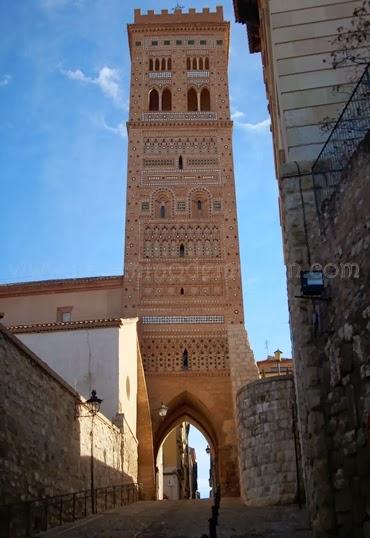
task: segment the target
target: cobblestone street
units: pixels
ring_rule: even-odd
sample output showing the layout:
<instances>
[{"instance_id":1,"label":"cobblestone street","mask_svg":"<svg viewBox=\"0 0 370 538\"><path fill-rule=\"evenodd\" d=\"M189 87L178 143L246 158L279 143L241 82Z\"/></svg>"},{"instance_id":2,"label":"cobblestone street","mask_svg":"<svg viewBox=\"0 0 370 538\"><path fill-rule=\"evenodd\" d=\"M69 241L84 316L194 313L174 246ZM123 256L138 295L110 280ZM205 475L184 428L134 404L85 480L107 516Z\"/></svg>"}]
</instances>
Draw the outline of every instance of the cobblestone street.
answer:
<instances>
[{"instance_id":1,"label":"cobblestone street","mask_svg":"<svg viewBox=\"0 0 370 538\"><path fill-rule=\"evenodd\" d=\"M40 538L52 538L56 537L71 538L200 538L203 534L208 535L208 519L211 514L211 500L195 500L193 501L163 501L141 502L113 511L97 515L81 521L40 534ZM295 506L282 507L252 508L245 507L238 499L222 499L221 504L217 534L218 538L311 538L312 535L308 528L306 513Z\"/></svg>"}]
</instances>

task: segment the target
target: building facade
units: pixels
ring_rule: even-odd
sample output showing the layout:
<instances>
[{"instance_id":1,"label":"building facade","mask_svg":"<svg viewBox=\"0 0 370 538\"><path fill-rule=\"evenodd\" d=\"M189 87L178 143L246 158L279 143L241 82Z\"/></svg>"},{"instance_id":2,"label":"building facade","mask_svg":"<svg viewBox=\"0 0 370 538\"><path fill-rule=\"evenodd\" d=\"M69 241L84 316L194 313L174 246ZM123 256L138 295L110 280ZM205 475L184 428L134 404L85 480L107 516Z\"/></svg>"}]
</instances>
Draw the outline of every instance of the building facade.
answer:
<instances>
[{"instance_id":1,"label":"building facade","mask_svg":"<svg viewBox=\"0 0 370 538\"><path fill-rule=\"evenodd\" d=\"M370 495L368 480L370 391L369 376L369 261L368 250L370 242L368 214L370 196L369 181L369 68L352 61L342 61L334 69L333 58L343 56L344 47L356 44L356 30L362 26L368 28L370 17L368 2L329 0L324 3L318 0L234 0L237 21L247 24L250 52L261 52L271 119L285 261L287 269L287 283L294 362L294 383L296 392L306 496L315 537L368 537L370 529L368 506ZM301 283L301 271L316 271L315 276L324 279L322 288L309 296ZM358 47L353 49L351 57L368 57L370 35L365 29ZM337 121L329 132L324 129L326 116Z\"/></svg>"},{"instance_id":2,"label":"building facade","mask_svg":"<svg viewBox=\"0 0 370 538\"><path fill-rule=\"evenodd\" d=\"M214 464L214 483L220 484L224 495L239 495L238 440L235 422L235 398L240 386L259 377L244 326L232 146L232 123L230 119L228 80L229 23L224 21L222 7L213 12L208 9L154 13L135 10L134 23L127 25L131 58L131 81L128 129L128 157L124 276L76 279L0 286L0 311L4 313L4 323L64 375L74 387L78 368L77 386L90 391L98 380L101 364L91 356L103 348L108 327L125 325L125 319L139 320L137 330L138 354L133 348L137 369L130 396L137 404L136 434L139 442L139 479L148 498L155 497L155 461L161 444L171 430L185 421L200 429L209 443ZM116 412L125 413L126 375L121 380L119 355L126 345L115 342L111 359L103 354L105 375L99 395L111 394L118 407ZM169 408L164 420L157 413L163 401ZM71 355L62 366L64 348ZM88 323L94 332L85 331ZM116 339L120 331L112 329ZM111 404L108 413L115 412Z\"/></svg>"}]
</instances>

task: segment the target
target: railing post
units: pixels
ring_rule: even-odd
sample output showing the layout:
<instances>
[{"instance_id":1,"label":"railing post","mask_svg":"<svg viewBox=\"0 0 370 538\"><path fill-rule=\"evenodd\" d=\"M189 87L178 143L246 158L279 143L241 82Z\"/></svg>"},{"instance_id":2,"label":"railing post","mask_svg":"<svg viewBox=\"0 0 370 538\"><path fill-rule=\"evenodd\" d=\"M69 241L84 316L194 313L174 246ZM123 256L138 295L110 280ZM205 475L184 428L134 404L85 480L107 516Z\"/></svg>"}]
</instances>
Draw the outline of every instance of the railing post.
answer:
<instances>
[{"instance_id":1,"label":"railing post","mask_svg":"<svg viewBox=\"0 0 370 538\"><path fill-rule=\"evenodd\" d=\"M63 519L63 498L61 495L60 500L60 505L59 520L59 524L62 525Z\"/></svg>"},{"instance_id":2,"label":"railing post","mask_svg":"<svg viewBox=\"0 0 370 538\"><path fill-rule=\"evenodd\" d=\"M72 516L74 522L76 518L75 509L76 511L76 493L73 493L72 504Z\"/></svg>"}]
</instances>

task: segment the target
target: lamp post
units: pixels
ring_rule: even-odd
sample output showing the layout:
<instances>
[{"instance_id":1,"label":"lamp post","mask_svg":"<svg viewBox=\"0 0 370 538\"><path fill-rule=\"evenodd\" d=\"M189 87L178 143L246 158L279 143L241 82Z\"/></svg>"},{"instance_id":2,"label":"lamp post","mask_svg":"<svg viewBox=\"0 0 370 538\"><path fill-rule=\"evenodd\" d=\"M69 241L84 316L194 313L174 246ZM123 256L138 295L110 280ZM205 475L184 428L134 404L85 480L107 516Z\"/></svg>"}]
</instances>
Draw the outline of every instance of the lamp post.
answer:
<instances>
[{"instance_id":1,"label":"lamp post","mask_svg":"<svg viewBox=\"0 0 370 538\"><path fill-rule=\"evenodd\" d=\"M158 413L162 420L166 417L168 410L168 406L166 406L162 401L161 405L158 410Z\"/></svg>"},{"instance_id":2,"label":"lamp post","mask_svg":"<svg viewBox=\"0 0 370 538\"><path fill-rule=\"evenodd\" d=\"M82 415L78 414L78 417L91 417L91 429L90 433L91 445L90 472L91 499L91 508L93 515L95 512L95 497L94 474L94 419L96 415L100 410L101 404L103 400L97 397L97 393L96 390L92 390L90 398L85 402L78 402L79 406L83 405L87 407L88 415Z\"/></svg>"},{"instance_id":3,"label":"lamp post","mask_svg":"<svg viewBox=\"0 0 370 538\"><path fill-rule=\"evenodd\" d=\"M281 372L281 368L280 366L281 362L282 358L281 360L282 350L281 352L278 348L274 353L274 356L277 363L278 369L278 375L280 376Z\"/></svg>"}]
</instances>

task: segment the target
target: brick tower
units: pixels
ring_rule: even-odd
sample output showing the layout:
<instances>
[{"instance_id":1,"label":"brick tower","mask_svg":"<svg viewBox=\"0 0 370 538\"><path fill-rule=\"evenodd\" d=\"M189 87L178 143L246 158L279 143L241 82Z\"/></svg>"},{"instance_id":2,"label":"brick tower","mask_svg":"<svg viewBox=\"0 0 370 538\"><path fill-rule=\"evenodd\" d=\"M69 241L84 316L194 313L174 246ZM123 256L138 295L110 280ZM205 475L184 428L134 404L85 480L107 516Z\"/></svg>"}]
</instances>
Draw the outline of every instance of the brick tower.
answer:
<instances>
[{"instance_id":1,"label":"brick tower","mask_svg":"<svg viewBox=\"0 0 370 538\"><path fill-rule=\"evenodd\" d=\"M232 123L230 119L228 80L229 23L224 21L222 8L218 6L215 13L205 9L198 13L192 8L185 14L178 8L172 14L163 9L160 14L135 12L134 24L128 26L131 61L131 89L128 128L128 161L123 316L138 316L141 320L140 344L151 412L153 447L146 447L147 471L163 439L174 426L185 419L197 426L206 436L211 447L215 481L221 484L224 495L238 495L237 438L234 420L235 393L247 381L257 378L257 372L244 327L232 151ZM169 407L167 416L163 421L157 414L162 401ZM142 479L148 483L151 473L142 471ZM139 465L143 471L145 466L142 460Z\"/></svg>"}]
</instances>

